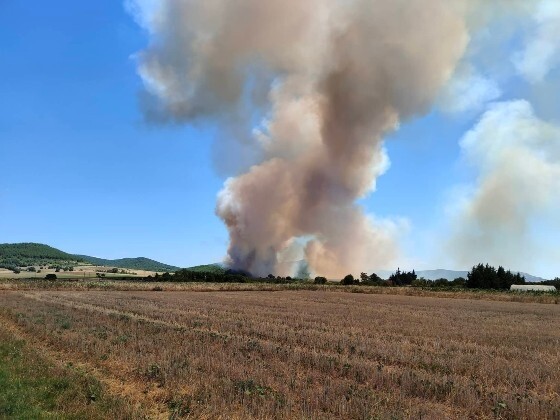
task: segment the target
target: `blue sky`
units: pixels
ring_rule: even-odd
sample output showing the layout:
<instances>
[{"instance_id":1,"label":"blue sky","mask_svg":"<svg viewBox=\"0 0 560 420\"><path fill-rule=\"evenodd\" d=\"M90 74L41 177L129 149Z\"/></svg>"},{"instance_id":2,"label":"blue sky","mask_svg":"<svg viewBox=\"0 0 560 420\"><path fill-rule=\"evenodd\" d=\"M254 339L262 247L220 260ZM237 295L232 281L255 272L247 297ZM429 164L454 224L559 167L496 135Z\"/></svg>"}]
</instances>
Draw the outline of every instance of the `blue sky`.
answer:
<instances>
[{"instance_id":1,"label":"blue sky","mask_svg":"<svg viewBox=\"0 0 560 420\"><path fill-rule=\"evenodd\" d=\"M0 242L33 241L47 243L67 251L107 257L146 256L181 265L220 260L224 253L227 236L221 223L214 215L215 197L223 182L213 171L211 160L211 129L184 127L152 127L145 124L139 110L137 98L141 85L131 55L146 43L145 36L118 1L81 2L63 1L55 3L9 1L0 3L0 93L0 157L3 169L0 179Z\"/></svg>"},{"instance_id":2,"label":"blue sky","mask_svg":"<svg viewBox=\"0 0 560 420\"><path fill-rule=\"evenodd\" d=\"M70 252L110 258L145 256L182 267L222 260L227 248L227 231L214 213L216 195L225 181L214 166L212 151L215 129L209 122L193 126L151 125L144 122L138 102L142 85L132 55L147 45L147 35L127 13L122 3L115 0L39 2L7 0L0 3L0 157L2 172L0 179L0 242L43 242ZM430 255L432 232L438 228L444 215L445 201L452 187L471 178L473 173L460 161L459 140L476 121L480 114L448 115L435 108L428 115L403 124L400 130L389 137L387 146L392 168L378 180L377 191L361 202L366 209L380 217L404 217L410 221L411 230L404 242L406 253L421 264L439 265ZM507 83L505 98L524 90L523 84L514 80Z\"/></svg>"}]
</instances>

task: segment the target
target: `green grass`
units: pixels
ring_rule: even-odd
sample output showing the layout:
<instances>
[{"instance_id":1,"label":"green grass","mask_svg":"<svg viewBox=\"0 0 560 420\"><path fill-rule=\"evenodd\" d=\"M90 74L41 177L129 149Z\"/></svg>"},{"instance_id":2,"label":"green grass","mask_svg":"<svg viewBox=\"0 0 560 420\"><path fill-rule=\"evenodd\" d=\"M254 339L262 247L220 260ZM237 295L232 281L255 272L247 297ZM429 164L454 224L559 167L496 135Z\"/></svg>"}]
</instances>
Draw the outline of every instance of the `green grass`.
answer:
<instances>
[{"instance_id":1,"label":"green grass","mask_svg":"<svg viewBox=\"0 0 560 420\"><path fill-rule=\"evenodd\" d=\"M117 399L107 394L99 382L92 376L68 367L64 368L58 367L41 357L22 340L16 340L0 328L0 419L99 419L112 418L121 419L138 418L139 416L128 409L123 401Z\"/></svg>"}]
</instances>

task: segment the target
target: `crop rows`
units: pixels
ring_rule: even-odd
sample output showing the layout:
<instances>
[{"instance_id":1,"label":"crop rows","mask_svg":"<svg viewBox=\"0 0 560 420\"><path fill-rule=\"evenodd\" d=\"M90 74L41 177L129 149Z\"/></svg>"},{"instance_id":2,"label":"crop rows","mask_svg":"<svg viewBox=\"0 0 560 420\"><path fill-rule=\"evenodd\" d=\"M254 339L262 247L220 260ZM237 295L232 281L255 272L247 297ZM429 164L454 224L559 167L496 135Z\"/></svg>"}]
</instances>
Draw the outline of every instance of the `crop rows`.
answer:
<instances>
[{"instance_id":1,"label":"crop rows","mask_svg":"<svg viewBox=\"0 0 560 420\"><path fill-rule=\"evenodd\" d=\"M313 291L244 292L190 292L16 291L0 293L0 316L34 339L37 344L69 361L87 363L104 374L127 385L129 399L148 411L156 406L172 415L212 418L474 418L560 418L560 331L557 326L560 308L555 305Z\"/></svg>"}]
</instances>

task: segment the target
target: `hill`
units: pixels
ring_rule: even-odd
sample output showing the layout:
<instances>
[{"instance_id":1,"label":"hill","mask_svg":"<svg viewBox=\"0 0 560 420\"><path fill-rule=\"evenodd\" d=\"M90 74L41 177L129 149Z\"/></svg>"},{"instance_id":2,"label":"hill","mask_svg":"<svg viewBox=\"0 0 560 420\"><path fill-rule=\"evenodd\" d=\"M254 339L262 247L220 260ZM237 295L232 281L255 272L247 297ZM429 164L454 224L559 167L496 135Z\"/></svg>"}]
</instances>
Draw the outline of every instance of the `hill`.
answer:
<instances>
[{"instance_id":1,"label":"hill","mask_svg":"<svg viewBox=\"0 0 560 420\"><path fill-rule=\"evenodd\" d=\"M166 264L145 257L114 259L116 260L105 259L83 255L76 255L67 253L53 247L44 244L34 243L17 243L15 244L0 244L0 268L13 269L20 267L37 266L48 266L52 265L61 266L73 266L81 264L90 264L100 266L104 266L140 270L164 272L173 272L180 268Z\"/></svg>"},{"instance_id":2,"label":"hill","mask_svg":"<svg viewBox=\"0 0 560 420\"><path fill-rule=\"evenodd\" d=\"M73 265L85 261L78 256L69 254L47 245L35 243L18 243L16 244L0 244L0 267L10 269L18 267L49 265Z\"/></svg>"},{"instance_id":3,"label":"hill","mask_svg":"<svg viewBox=\"0 0 560 420\"><path fill-rule=\"evenodd\" d=\"M169 265L144 257L131 258L113 259L105 259L83 255L74 255L77 257L93 265L114 267L121 268L151 271L162 272L173 272L179 270L180 268L175 266Z\"/></svg>"},{"instance_id":4,"label":"hill","mask_svg":"<svg viewBox=\"0 0 560 420\"><path fill-rule=\"evenodd\" d=\"M217 273L221 274L226 272L226 270L222 265L217 263L201 265L186 268L186 270L197 272Z\"/></svg>"}]
</instances>

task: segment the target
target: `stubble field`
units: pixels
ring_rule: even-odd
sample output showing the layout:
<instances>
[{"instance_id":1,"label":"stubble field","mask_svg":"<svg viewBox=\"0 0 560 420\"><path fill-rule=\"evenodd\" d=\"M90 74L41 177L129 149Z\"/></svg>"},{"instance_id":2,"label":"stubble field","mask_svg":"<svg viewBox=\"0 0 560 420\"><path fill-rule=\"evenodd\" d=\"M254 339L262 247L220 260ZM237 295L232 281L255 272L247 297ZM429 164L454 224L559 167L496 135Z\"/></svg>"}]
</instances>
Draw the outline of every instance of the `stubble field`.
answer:
<instances>
[{"instance_id":1,"label":"stubble field","mask_svg":"<svg viewBox=\"0 0 560 420\"><path fill-rule=\"evenodd\" d=\"M121 398L148 417L235 418L382 418L523 418L546 419L560 418L560 305L408 296L345 293L336 291L224 291L208 292L186 291L165 292L143 291L15 291L0 291L0 327L33 347L49 360L94 375L111 395Z\"/></svg>"}]
</instances>

